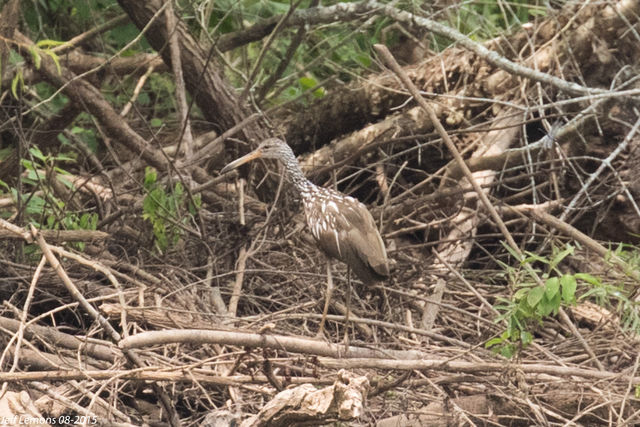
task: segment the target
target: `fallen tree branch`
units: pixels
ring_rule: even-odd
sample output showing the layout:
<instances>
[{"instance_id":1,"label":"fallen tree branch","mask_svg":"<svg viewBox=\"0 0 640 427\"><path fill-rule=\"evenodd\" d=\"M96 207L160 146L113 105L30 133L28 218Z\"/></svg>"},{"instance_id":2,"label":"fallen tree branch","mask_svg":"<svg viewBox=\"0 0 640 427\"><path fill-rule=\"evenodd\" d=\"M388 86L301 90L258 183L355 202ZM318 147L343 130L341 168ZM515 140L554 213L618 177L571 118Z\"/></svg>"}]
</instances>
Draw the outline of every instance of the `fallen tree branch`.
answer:
<instances>
[{"instance_id":1,"label":"fallen tree branch","mask_svg":"<svg viewBox=\"0 0 640 427\"><path fill-rule=\"evenodd\" d=\"M331 357L396 357L400 359L418 359L427 356L422 352L413 350L406 351L374 349L350 346L346 350L343 345L309 339L278 335L272 335L233 331L187 330L171 330L143 332L126 338L119 342L122 349L128 349L138 348L173 343L208 344L219 344L241 346L251 348L270 348L290 352Z\"/></svg>"},{"instance_id":2,"label":"fallen tree branch","mask_svg":"<svg viewBox=\"0 0 640 427\"><path fill-rule=\"evenodd\" d=\"M447 361L422 359L418 360L367 359L332 359L320 357L317 362L322 366L327 368L362 369L368 368L377 369L410 370L431 370L442 372L480 373L489 372L504 372L509 369L516 370L526 374L546 374L561 377L577 377L596 380L620 381L636 385L640 384L640 376L632 376L622 373L595 370L575 367L538 364L534 364L503 362L471 362L451 360Z\"/></svg>"}]
</instances>

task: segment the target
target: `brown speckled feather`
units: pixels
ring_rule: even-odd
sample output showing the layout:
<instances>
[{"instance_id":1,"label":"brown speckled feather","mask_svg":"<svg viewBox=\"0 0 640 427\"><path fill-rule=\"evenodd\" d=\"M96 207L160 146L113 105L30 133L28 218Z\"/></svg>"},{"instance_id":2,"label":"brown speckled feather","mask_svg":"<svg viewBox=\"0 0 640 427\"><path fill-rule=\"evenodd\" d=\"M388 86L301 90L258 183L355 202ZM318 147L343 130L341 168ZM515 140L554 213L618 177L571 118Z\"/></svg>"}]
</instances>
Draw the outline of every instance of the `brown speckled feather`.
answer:
<instances>
[{"instance_id":1,"label":"brown speckled feather","mask_svg":"<svg viewBox=\"0 0 640 427\"><path fill-rule=\"evenodd\" d=\"M292 150L282 139L271 138L264 141L253 151L230 163L220 171L224 173L257 158L279 159L284 166L294 187L300 195L303 201L307 223L320 248L330 257L340 260L352 268L355 274L366 284L372 284L386 279L389 275L385 247L372 216L364 204L353 198L333 190L317 186L306 179L300 168Z\"/></svg>"},{"instance_id":2,"label":"brown speckled feather","mask_svg":"<svg viewBox=\"0 0 640 427\"><path fill-rule=\"evenodd\" d=\"M350 266L358 277L366 284L372 284L386 279L389 275L385 248L374 221L366 206L354 198L340 194L330 189L318 187L319 191L309 198L303 198L307 223L319 246L328 256L341 260Z\"/></svg>"}]
</instances>

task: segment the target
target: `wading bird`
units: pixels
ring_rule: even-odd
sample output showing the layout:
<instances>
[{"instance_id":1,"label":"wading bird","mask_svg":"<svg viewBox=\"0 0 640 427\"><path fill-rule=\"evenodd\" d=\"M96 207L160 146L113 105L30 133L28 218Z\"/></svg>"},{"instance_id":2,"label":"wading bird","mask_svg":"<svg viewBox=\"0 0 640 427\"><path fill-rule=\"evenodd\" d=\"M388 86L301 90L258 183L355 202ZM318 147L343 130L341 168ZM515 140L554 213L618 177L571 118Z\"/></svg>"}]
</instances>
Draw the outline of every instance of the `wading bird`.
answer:
<instances>
[{"instance_id":1,"label":"wading bird","mask_svg":"<svg viewBox=\"0 0 640 427\"><path fill-rule=\"evenodd\" d=\"M219 173L223 174L257 158L276 159L282 163L296 191L302 200L307 224L318 245L327 256L327 289L323 313L318 335L322 335L333 287L330 258L335 258L347 264L348 268L347 277L351 268L360 280L367 285L372 285L388 278L389 272L385 247L373 218L366 206L354 198L329 188L319 187L306 179L291 148L280 138L270 138L263 141L255 150L225 166ZM348 278L349 288L347 292L347 320L350 295L350 282Z\"/></svg>"}]
</instances>

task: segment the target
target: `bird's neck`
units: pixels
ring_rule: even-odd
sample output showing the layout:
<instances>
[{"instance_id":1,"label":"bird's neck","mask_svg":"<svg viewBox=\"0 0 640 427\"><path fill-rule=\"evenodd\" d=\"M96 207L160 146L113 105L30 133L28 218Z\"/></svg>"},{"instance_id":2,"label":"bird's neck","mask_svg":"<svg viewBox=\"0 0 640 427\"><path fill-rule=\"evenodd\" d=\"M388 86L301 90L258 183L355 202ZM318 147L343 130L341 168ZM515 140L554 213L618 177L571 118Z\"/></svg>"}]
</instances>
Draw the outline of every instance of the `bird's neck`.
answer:
<instances>
[{"instance_id":1,"label":"bird's neck","mask_svg":"<svg viewBox=\"0 0 640 427\"><path fill-rule=\"evenodd\" d=\"M303 197L311 193L315 185L305 177L299 165L297 160L292 152L286 157L283 162L285 169L293 185L297 192Z\"/></svg>"}]
</instances>

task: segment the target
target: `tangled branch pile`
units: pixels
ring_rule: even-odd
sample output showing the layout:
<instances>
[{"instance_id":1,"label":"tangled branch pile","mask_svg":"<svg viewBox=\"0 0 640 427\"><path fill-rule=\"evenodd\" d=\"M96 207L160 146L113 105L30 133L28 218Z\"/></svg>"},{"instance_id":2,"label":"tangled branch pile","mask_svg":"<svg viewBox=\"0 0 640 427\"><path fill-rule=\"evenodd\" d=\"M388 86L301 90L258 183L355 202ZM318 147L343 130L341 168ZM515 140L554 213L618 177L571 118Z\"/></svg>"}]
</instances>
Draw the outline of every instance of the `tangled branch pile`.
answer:
<instances>
[{"instance_id":1,"label":"tangled branch pile","mask_svg":"<svg viewBox=\"0 0 640 427\"><path fill-rule=\"evenodd\" d=\"M0 201L1 382L0 417L33 417L50 424L155 425L316 425L341 420L363 425L633 425L640 420L640 377L637 237L640 233L639 114L640 1L570 2L506 36L481 44L427 17L423 9L411 13L373 1L365 1L291 10L211 40L197 38L168 2L119 1L126 14L57 47L19 32L19 1L9 0L3 8L1 60L21 54L23 63L2 69L1 182L8 191ZM347 267L333 263L335 287L325 341L314 339L325 293L324 259L304 225L303 211L274 163L260 164L237 177L217 176L222 165L270 135L284 136L297 153L304 172L319 185L332 186L367 203L380 228L392 263L390 281L371 289L354 282L349 325L345 324ZM372 49L372 72L345 84L336 77L312 85L302 98L278 104L279 80L311 27L339 23L359 32L383 18L411 37L391 50L405 65L398 69ZM173 73L178 119L159 130L152 126L136 103L146 79L160 73ZM90 55L91 39L128 19L140 29L154 52L105 59ZM245 77L245 91L229 84L234 67L224 54L259 40L261 52ZM139 83L120 112L115 97L100 85L119 76L135 77ZM260 64L277 37L292 37L276 68L258 84ZM102 148L93 151L78 137L77 121L89 117ZM455 42L440 52L429 51L426 35ZM47 109L57 90L65 96L62 107ZM50 99L28 86L46 81ZM78 157L72 164L63 153L72 150ZM337 344L347 330L350 345ZM36 221L44 231L23 225Z\"/></svg>"}]
</instances>

